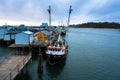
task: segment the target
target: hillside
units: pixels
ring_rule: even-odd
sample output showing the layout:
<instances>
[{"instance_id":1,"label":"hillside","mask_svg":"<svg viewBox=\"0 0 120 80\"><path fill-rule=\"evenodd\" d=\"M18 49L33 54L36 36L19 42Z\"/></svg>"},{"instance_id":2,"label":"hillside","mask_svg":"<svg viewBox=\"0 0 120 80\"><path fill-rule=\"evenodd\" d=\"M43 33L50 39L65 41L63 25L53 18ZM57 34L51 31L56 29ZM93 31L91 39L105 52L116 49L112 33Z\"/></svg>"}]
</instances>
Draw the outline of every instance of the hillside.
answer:
<instances>
[{"instance_id":1,"label":"hillside","mask_svg":"<svg viewBox=\"0 0 120 80\"><path fill-rule=\"evenodd\" d=\"M70 27L81 28L113 28L120 29L120 24L119 23L111 22L112 23L106 22L98 22L100 23L92 22L88 22L90 23L77 24L73 25L75 24L71 25L70 26Z\"/></svg>"}]
</instances>

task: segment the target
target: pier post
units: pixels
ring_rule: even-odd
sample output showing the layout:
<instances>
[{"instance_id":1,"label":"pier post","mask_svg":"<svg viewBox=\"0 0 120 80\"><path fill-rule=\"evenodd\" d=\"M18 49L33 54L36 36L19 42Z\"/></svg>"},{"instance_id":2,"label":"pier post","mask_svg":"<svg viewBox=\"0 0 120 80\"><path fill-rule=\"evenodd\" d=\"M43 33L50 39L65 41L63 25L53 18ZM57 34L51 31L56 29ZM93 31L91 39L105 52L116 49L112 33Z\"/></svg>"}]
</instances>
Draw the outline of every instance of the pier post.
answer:
<instances>
[{"instance_id":1,"label":"pier post","mask_svg":"<svg viewBox=\"0 0 120 80\"><path fill-rule=\"evenodd\" d=\"M21 70L21 74L24 74L23 70Z\"/></svg>"},{"instance_id":2,"label":"pier post","mask_svg":"<svg viewBox=\"0 0 120 80\"><path fill-rule=\"evenodd\" d=\"M0 39L0 46L4 46L4 40L2 39Z\"/></svg>"},{"instance_id":3,"label":"pier post","mask_svg":"<svg viewBox=\"0 0 120 80\"><path fill-rule=\"evenodd\" d=\"M29 71L28 68L28 62L26 65L26 73L27 75Z\"/></svg>"},{"instance_id":4,"label":"pier post","mask_svg":"<svg viewBox=\"0 0 120 80\"><path fill-rule=\"evenodd\" d=\"M38 72L41 72L39 73L43 72L43 71L42 58L41 49L39 49L38 60Z\"/></svg>"},{"instance_id":5,"label":"pier post","mask_svg":"<svg viewBox=\"0 0 120 80\"><path fill-rule=\"evenodd\" d=\"M10 80L12 80L11 71L10 73Z\"/></svg>"},{"instance_id":6,"label":"pier post","mask_svg":"<svg viewBox=\"0 0 120 80\"><path fill-rule=\"evenodd\" d=\"M2 39L0 39L0 46L2 46Z\"/></svg>"}]
</instances>

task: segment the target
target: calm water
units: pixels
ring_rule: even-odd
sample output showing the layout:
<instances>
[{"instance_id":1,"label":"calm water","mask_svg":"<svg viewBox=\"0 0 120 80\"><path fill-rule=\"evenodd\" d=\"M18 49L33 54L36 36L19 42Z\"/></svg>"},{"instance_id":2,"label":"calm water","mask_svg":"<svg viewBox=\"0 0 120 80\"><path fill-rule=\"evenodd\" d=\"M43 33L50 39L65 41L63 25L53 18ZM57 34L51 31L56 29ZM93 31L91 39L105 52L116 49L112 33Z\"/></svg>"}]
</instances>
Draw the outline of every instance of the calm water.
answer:
<instances>
[{"instance_id":1,"label":"calm water","mask_svg":"<svg viewBox=\"0 0 120 80\"><path fill-rule=\"evenodd\" d=\"M71 28L67 34L66 37L67 42L68 40L69 48L68 46L69 51L68 55L65 61L65 62L55 66L51 66L46 64L46 60L44 56L43 67L43 73L41 74L40 75L37 71L38 62L37 61L37 55L35 56L34 54L32 63L29 66L29 74L19 74L16 78L15 80L120 80L120 30L112 29L95 29L89 28L77 29ZM4 54L4 53L0 51L0 56L3 56L2 53ZM1 48L0 50L2 50Z\"/></svg>"},{"instance_id":2,"label":"calm water","mask_svg":"<svg viewBox=\"0 0 120 80\"><path fill-rule=\"evenodd\" d=\"M6 47L0 47L0 62L1 62L6 58L9 56L10 49L9 49Z\"/></svg>"}]
</instances>

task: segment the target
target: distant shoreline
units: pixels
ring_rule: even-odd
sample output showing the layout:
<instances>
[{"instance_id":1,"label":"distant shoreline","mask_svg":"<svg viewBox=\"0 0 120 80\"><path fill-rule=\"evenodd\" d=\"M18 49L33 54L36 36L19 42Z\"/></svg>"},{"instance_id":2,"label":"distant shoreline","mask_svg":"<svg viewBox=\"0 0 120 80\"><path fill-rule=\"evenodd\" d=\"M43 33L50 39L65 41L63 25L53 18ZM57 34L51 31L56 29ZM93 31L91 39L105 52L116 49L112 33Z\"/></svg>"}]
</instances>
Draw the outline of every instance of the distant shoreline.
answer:
<instances>
[{"instance_id":1,"label":"distant shoreline","mask_svg":"<svg viewBox=\"0 0 120 80\"><path fill-rule=\"evenodd\" d=\"M119 23L111 22L112 23L106 22L98 22L100 23L92 22L88 22L90 23L77 24L73 25L75 24L69 26L69 27L80 28L101 28L104 29L102 28L113 29L120 29L120 24Z\"/></svg>"}]
</instances>

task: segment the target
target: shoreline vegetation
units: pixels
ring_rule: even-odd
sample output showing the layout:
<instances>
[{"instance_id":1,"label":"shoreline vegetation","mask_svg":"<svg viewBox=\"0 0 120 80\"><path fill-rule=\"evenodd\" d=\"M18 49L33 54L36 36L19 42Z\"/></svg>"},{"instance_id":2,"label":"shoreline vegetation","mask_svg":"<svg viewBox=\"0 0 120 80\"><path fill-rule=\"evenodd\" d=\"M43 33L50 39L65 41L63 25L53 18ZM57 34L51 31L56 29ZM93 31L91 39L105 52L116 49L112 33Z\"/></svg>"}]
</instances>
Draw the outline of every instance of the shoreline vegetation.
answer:
<instances>
[{"instance_id":1,"label":"shoreline vegetation","mask_svg":"<svg viewBox=\"0 0 120 80\"><path fill-rule=\"evenodd\" d=\"M120 29L120 23L114 22L87 22L89 23L75 24L69 25L69 27L76 28L105 28L116 29ZM38 26L30 26L22 24L21 24L17 26L10 25L6 25L0 26L0 28L3 27L10 27L19 28L17 27L24 28L22 27L28 28L26 27L30 28L28 27L34 27L39 28L37 27L42 27L42 25ZM53 26L51 27L55 27L57 26Z\"/></svg>"},{"instance_id":2,"label":"shoreline vegetation","mask_svg":"<svg viewBox=\"0 0 120 80\"><path fill-rule=\"evenodd\" d=\"M112 22L89 22L89 23L75 24L69 26L69 27L80 28L107 28L120 29L120 23Z\"/></svg>"}]
</instances>

